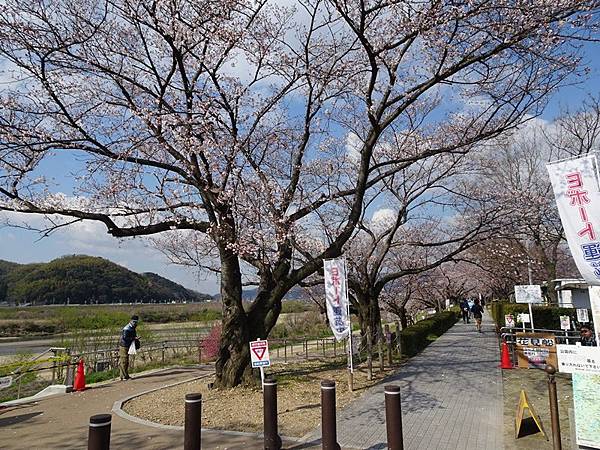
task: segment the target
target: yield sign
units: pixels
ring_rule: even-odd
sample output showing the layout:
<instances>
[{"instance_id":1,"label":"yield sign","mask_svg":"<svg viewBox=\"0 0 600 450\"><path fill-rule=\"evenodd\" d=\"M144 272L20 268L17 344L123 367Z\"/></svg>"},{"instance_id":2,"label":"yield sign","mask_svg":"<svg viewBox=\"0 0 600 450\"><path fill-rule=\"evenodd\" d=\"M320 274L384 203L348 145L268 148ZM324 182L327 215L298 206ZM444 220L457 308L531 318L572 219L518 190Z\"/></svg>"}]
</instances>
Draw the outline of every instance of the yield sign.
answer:
<instances>
[{"instance_id":1,"label":"yield sign","mask_svg":"<svg viewBox=\"0 0 600 450\"><path fill-rule=\"evenodd\" d=\"M250 342L250 351L251 355L252 367L266 367L270 366L270 358L269 354L268 341L264 340L259 340Z\"/></svg>"}]
</instances>

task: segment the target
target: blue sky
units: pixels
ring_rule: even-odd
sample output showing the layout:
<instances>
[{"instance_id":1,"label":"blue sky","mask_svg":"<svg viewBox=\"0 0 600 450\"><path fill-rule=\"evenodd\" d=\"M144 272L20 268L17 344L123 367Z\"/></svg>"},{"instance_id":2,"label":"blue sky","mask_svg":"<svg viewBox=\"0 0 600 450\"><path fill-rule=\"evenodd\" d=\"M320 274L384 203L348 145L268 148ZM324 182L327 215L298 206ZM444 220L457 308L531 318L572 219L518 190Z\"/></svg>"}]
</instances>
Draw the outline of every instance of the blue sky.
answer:
<instances>
[{"instance_id":1,"label":"blue sky","mask_svg":"<svg viewBox=\"0 0 600 450\"><path fill-rule=\"evenodd\" d=\"M80 223L70 228L62 229L47 237L41 239L38 233L17 228L7 227L0 227L0 259L21 263L46 262L67 254L84 254L104 257L137 272L154 272L192 289L211 294L218 293L218 279L212 274L199 275L188 268L179 267L169 263L161 253L151 247L142 239L117 240L108 235L103 225L91 223ZM600 56L600 46L591 44L586 47L586 56L591 70L588 78L580 85L563 87L552 99L542 117L547 120L551 120L557 116L561 108L576 109L588 95L598 95L600 91ZM72 188L61 174L78 169L78 164L70 158L57 158L47 167L49 175L55 177L57 183L65 190ZM4 218L0 212L0 220Z\"/></svg>"}]
</instances>

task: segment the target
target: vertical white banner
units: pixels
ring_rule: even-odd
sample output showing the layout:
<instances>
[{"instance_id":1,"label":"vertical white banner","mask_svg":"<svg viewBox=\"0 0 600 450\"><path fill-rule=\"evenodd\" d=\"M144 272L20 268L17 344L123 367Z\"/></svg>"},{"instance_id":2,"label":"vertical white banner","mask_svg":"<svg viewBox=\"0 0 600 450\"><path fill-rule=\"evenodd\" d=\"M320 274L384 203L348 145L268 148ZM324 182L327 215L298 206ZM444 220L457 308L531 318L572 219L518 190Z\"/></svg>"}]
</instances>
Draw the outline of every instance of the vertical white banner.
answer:
<instances>
[{"instance_id":1,"label":"vertical white banner","mask_svg":"<svg viewBox=\"0 0 600 450\"><path fill-rule=\"evenodd\" d=\"M338 259L324 260L324 267L325 289L327 313L330 325L334 335L338 341L348 337L350 330L348 311L348 307L349 301L348 297L346 267L345 259L341 258Z\"/></svg>"},{"instance_id":2,"label":"vertical white banner","mask_svg":"<svg viewBox=\"0 0 600 450\"><path fill-rule=\"evenodd\" d=\"M592 312L592 316L593 326L595 331L596 341L596 346L600 346L600 286L590 286L588 289L589 293Z\"/></svg>"},{"instance_id":3,"label":"vertical white banner","mask_svg":"<svg viewBox=\"0 0 600 450\"><path fill-rule=\"evenodd\" d=\"M548 164L547 166L561 220L571 253L582 276L591 285L600 285L600 195L597 172L597 161L595 155Z\"/></svg>"}]
</instances>

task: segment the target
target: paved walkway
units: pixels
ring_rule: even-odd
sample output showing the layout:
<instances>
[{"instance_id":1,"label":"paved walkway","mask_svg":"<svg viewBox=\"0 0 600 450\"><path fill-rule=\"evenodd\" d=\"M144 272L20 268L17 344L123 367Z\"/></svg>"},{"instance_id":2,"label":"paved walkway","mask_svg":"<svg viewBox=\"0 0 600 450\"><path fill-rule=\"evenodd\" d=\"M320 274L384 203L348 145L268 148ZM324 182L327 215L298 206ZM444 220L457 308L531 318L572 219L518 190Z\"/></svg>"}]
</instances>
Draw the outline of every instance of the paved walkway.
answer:
<instances>
[{"instance_id":1,"label":"paved walkway","mask_svg":"<svg viewBox=\"0 0 600 450\"><path fill-rule=\"evenodd\" d=\"M114 402L144 391L208 374L208 369L170 369L140 376L126 382L113 382L96 386L82 392L50 397L30 404L0 409L0 449L5 450L30 449L62 449L66 450L86 448L89 416L101 413L110 413ZM127 449L162 450L183 448L183 432L179 430L170 430L151 427L126 420L112 413L111 449ZM207 431L203 431L202 438L203 449L228 449L251 450L263 448L263 440L256 436L236 435ZM308 445L292 446L287 448L308 448Z\"/></svg>"},{"instance_id":2,"label":"paved walkway","mask_svg":"<svg viewBox=\"0 0 600 450\"><path fill-rule=\"evenodd\" d=\"M419 355L409 360L386 384L397 384L401 386L402 396L404 442L406 450L503 450L503 412L501 371L497 367L499 360L497 340L490 317L487 313L484 317L484 334L475 333L473 324L458 323ZM385 449L387 440L385 424L384 387L380 385L372 388L360 399L338 412L338 442L342 447L361 449ZM313 436L320 436L320 431L316 430Z\"/></svg>"},{"instance_id":3,"label":"paved walkway","mask_svg":"<svg viewBox=\"0 0 600 450\"><path fill-rule=\"evenodd\" d=\"M408 361L386 384L400 384L402 391L405 450L503 450L502 432L503 422L501 372L497 369L498 355L497 343L491 322L486 316L483 335L476 333L472 324L466 325L459 323L427 348L424 352ZM141 376L127 382L114 382L97 386L83 392L51 397L29 405L0 409L0 446L3 450L32 449L80 449L86 447L89 416L94 414L111 412L114 402L148 390L208 374L210 369L171 369ZM383 386L376 386L366 392L364 396L338 413L338 440L343 449L386 449L386 435ZM183 431L162 429L129 421L113 414L111 448L178 449L183 448ZM262 439L255 435L237 435L203 431L203 448L256 450L264 448ZM316 430L306 444L288 443L283 448L292 449L319 448L320 431Z\"/></svg>"}]
</instances>

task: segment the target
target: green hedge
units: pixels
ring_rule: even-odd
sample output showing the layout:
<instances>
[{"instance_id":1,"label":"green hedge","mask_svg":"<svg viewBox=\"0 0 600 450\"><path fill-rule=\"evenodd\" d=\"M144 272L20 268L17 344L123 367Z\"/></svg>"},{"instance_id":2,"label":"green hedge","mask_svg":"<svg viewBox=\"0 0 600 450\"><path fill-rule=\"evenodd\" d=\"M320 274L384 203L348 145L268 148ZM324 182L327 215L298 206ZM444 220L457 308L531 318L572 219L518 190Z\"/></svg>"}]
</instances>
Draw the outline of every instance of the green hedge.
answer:
<instances>
[{"instance_id":1,"label":"green hedge","mask_svg":"<svg viewBox=\"0 0 600 450\"><path fill-rule=\"evenodd\" d=\"M532 309L535 328L560 330L560 316L569 316L572 324L579 328L579 324L577 321L576 309L572 308L553 307L545 306L533 306ZM528 313L528 304L522 304L503 302L492 302L492 316L495 322L500 328L505 326L504 315L512 314L516 318L518 313ZM588 315L591 320L591 310L588 310Z\"/></svg>"},{"instance_id":2,"label":"green hedge","mask_svg":"<svg viewBox=\"0 0 600 450\"><path fill-rule=\"evenodd\" d=\"M436 338L443 334L457 322L461 314L457 311L445 311L420 321L402 330L400 334L402 353L410 357L415 355L425 348Z\"/></svg>"}]
</instances>

